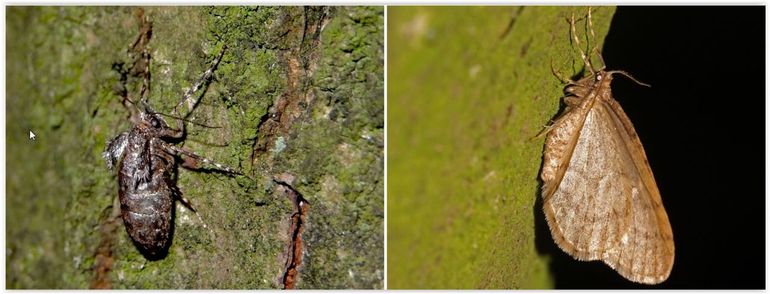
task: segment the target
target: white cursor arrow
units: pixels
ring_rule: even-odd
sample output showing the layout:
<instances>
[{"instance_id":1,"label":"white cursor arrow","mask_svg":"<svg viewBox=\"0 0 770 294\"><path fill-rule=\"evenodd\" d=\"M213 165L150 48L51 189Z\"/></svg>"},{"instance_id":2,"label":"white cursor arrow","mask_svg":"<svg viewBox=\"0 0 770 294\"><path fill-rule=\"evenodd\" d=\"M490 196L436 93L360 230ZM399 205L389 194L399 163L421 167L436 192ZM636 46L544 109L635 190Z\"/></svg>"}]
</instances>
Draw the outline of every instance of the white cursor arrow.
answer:
<instances>
[{"instance_id":1,"label":"white cursor arrow","mask_svg":"<svg viewBox=\"0 0 770 294\"><path fill-rule=\"evenodd\" d=\"M30 129L29 134L29 139L33 141L36 139L36 136Z\"/></svg>"}]
</instances>

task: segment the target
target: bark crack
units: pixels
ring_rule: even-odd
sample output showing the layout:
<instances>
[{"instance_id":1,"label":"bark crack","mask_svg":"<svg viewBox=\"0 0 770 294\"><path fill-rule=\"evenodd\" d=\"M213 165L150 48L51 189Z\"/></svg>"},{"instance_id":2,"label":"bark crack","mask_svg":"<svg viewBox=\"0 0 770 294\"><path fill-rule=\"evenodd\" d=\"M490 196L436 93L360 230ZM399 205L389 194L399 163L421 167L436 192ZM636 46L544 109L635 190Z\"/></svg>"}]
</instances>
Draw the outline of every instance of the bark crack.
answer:
<instances>
[{"instance_id":1,"label":"bark crack","mask_svg":"<svg viewBox=\"0 0 770 294\"><path fill-rule=\"evenodd\" d=\"M279 51L279 58L286 71L286 89L269 110L268 115L264 116L258 127L256 140L252 154L252 164L256 163L260 154L264 154L275 147L275 140L281 136L286 136L293 123L305 115L306 111L315 99L311 85L320 55L321 33L326 24L331 20L330 7L305 7L301 15L288 12L283 16L283 21L288 24L289 29L282 38L288 45L288 49Z\"/></svg>"},{"instance_id":2,"label":"bark crack","mask_svg":"<svg viewBox=\"0 0 770 294\"><path fill-rule=\"evenodd\" d=\"M299 272L302 265L304 245L302 235L305 228L310 205L304 197L290 185L294 177L288 174L282 174L274 177L274 181L279 185L279 191L286 195L293 203L294 211L290 218L291 224L289 228L289 233L290 239L287 245L287 255L281 282L283 283L284 289L295 289L299 278Z\"/></svg>"}]
</instances>

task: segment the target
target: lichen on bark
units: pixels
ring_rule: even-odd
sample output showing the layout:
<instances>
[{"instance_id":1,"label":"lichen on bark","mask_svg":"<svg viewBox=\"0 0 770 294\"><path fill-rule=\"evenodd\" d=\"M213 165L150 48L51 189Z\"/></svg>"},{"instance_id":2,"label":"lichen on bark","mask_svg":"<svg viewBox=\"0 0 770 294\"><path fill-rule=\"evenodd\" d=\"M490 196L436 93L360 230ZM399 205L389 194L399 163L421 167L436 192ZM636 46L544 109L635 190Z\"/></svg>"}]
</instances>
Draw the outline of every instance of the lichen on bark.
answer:
<instances>
[{"instance_id":1,"label":"lichen on bark","mask_svg":"<svg viewBox=\"0 0 770 294\"><path fill-rule=\"evenodd\" d=\"M129 127L126 113L112 89L119 78L110 65L126 58L126 50L138 33L135 7L8 7L7 14L8 62L7 115L7 188L6 280L9 288L84 288L98 284L93 280L104 278L110 288L280 288L293 208L291 201L275 193L274 174L290 173L296 177L295 187L312 205L305 230L305 254L297 288L381 288L383 284L383 146L383 90L383 8L378 7L143 7L153 26L150 104L158 111L168 113L226 44L226 53L201 101L189 119L215 128L189 124L184 146L206 157L244 171L247 176L237 177L179 169L177 185L198 212L192 212L177 203L173 241L167 258L148 262L131 243L120 221L114 231L109 221L117 191L115 175L106 169L100 155L106 141ZM276 104L287 98L295 99L291 123L281 122L272 137L260 133L261 124L278 111ZM297 73L298 87L287 84L291 58L301 60L302 71ZM99 260L106 260L104 246L111 246L109 271L99 273ZM261 137L271 139L265 150L254 148ZM319 24L313 35L303 35L309 22ZM25 137L30 129L39 136L33 143ZM331 116L331 112L347 113L347 116Z\"/></svg>"}]
</instances>

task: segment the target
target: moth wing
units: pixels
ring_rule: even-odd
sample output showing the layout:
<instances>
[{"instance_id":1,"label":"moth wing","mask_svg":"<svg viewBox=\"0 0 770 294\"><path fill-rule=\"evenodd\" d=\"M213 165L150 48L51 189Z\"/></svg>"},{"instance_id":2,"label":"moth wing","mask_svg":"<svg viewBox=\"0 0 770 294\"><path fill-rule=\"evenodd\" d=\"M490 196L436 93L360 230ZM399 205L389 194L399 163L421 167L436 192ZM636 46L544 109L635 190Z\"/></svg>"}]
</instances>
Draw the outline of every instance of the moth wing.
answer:
<instances>
[{"instance_id":1,"label":"moth wing","mask_svg":"<svg viewBox=\"0 0 770 294\"><path fill-rule=\"evenodd\" d=\"M564 173L562 166L568 165L568 161L573 152L579 136L578 130L583 127L587 113L591 108L595 99L584 99L580 106L575 108L569 108L551 125L546 138L541 176L543 183L542 191L545 200L552 195L563 177Z\"/></svg>"},{"instance_id":2,"label":"moth wing","mask_svg":"<svg viewBox=\"0 0 770 294\"><path fill-rule=\"evenodd\" d=\"M106 163L109 170L113 170L117 166L119 161L123 156L124 151L127 144L128 132L123 132L118 136L112 139L107 141L104 151L102 152L102 156Z\"/></svg>"},{"instance_id":3,"label":"moth wing","mask_svg":"<svg viewBox=\"0 0 770 294\"><path fill-rule=\"evenodd\" d=\"M639 199L634 202L634 208L637 213L641 212L644 217L634 221L635 232L643 249L641 257L636 260L627 255L625 258L608 255L603 258L604 262L617 270L622 275L636 281L651 284L659 283L667 279L673 267L675 252L672 229L666 212L663 206L660 194L642 144L630 120L616 101L612 99L608 102L600 101L601 109L613 120L617 132L624 141L626 149L631 156L638 175L634 183L643 188ZM626 247L636 246L629 242ZM639 269L649 269L640 273Z\"/></svg>"},{"instance_id":4,"label":"moth wing","mask_svg":"<svg viewBox=\"0 0 770 294\"><path fill-rule=\"evenodd\" d=\"M659 193L640 142L629 120L617 104L597 99L596 104L587 111L582 125L574 130L579 130L572 150L568 163L554 180L552 188L544 191L551 194L544 194L544 209L552 235L559 247L579 260L602 260L629 280L649 284L658 283L668 278L673 262L673 241L670 226L662 206Z\"/></svg>"}]
</instances>

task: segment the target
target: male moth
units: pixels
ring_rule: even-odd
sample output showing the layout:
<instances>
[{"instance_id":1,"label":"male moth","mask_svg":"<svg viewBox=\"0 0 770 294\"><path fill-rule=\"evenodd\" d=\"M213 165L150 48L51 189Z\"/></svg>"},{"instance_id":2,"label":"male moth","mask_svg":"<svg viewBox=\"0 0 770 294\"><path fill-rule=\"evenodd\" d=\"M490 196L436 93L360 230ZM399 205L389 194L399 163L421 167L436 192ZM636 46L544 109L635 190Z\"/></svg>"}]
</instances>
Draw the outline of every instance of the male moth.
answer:
<instances>
[{"instance_id":1,"label":"male moth","mask_svg":"<svg viewBox=\"0 0 770 294\"><path fill-rule=\"evenodd\" d=\"M638 283L657 284L666 280L672 269L674 258L674 246L672 230L644 150L631 122L612 95L610 85L614 74L620 74L636 80L624 71L605 71L603 63L599 70L594 69L590 59L581 48L575 32L574 14L570 20L572 37L590 74L577 81L568 80L563 100L566 105L564 112L544 131L547 135L545 142L541 178L543 182L542 193L545 215L552 235L557 245L564 251L578 260L601 260L627 279ZM591 23L591 12L589 8L587 24L593 37ZM595 48L597 55L601 58L600 52Z\"/></svg>"}]
</instances>

